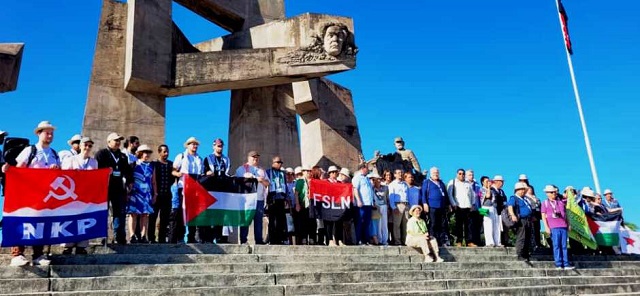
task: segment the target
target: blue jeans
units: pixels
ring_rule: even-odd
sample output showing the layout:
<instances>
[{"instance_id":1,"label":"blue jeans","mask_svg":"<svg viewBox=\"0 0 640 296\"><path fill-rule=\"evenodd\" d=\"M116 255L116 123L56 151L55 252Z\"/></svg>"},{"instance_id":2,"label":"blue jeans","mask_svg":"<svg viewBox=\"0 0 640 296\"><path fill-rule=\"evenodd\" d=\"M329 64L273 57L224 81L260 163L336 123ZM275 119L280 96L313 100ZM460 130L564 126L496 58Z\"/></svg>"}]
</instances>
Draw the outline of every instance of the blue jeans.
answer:
<instances>
[{"instance_id":1,"label":"blue jeans","mask_svg":"<svg viewBox=\"0 0 640 296\"><path fill-rule=\"evenodd\" d=\"M568 233L567 228L551 228L551 235L553 246L553 250L555 262L555 267L566 267L570 266L568 257L567 244L567 239Z\"/></svg>"},{"instance_id":2,"label":"blue jeans","mask_svg":"<svg viewBox=\"0 0 640 296\"><path fill-rule=\"evenodd\" d=\"M356 241L364 244L369 243L370 239L370 228L372 213L372 206L363 206L358 209L357 214L358 214L356 222Z\"/></svg>"},{"instance_id":3,"label":"blue jeans","mask_svg":"<svg viewBox=\"0 0 640 296\"><path fill-rule=\"evenodd\" d=\"M263 242L262 231L263 227L264 205L265 201L257 201L256 211L253 222L254 228L254 234L255 244L262 244ZM248 231L248 226L246 227L240 227L240 237L241 243L247 243Z\"/></svg>"},{"instance_id":4,"label":"blue jeans","mask_svg":"<svg viewBox=\"0 0 640 296\"><path fill-rule=\"evenodd\" d=\"M121 196L115 195L117 196L109 196L109 200L111 204L112 216L112 224L114 235L114 240L119 244L126 244L126 236L125 232L126 218L126 203Z\"/></svg>"}]
</instances>

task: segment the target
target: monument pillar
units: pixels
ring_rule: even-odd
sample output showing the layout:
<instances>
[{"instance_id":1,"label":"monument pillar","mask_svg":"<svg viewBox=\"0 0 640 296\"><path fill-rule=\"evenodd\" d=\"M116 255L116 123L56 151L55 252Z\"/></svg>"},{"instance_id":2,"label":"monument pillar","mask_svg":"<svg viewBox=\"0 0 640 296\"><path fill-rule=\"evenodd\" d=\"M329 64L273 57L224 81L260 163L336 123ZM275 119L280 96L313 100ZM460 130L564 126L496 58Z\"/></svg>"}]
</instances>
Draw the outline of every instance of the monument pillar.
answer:
<instances>
[{"instance_id":1,"label":"monument pillar","mask_svg":"<svg viewBox=\"0 0 640 296\"><path fill-rule=\"evenodd\" d=\"M127 4L110 0L104 0L100 19L97 42L84 117L82 134L91 137L100 148L106 146L106 138L109 133L116 132L125 136L132 135L138 136L143 143L155 147L160 144L164 143L165 127L165 96L158 94L126 91L125 86L125 64L127 21Z\"/></svg>"}]
</instances>

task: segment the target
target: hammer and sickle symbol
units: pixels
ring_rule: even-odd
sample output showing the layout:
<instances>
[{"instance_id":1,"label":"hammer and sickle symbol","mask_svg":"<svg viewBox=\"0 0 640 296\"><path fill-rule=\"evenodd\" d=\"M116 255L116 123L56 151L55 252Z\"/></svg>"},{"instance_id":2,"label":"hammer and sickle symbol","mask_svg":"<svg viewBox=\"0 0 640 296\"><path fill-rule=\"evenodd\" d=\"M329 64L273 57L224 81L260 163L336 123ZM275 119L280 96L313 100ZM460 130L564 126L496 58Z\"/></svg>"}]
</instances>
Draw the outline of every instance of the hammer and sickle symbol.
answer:
<instances>
[{"instance_id":1,"label":"hammer and sickle symbol","mask_svg":"<svg viewBox=\"0 0 640 296\"><path fill-rule=\"evenodd\" d=\"M65 200L69 198L75 200L79 197L75 193L75 183L72 178L66 175L61 176L56 178L49 186L54 190L50 190L46 198L45 196L44 202L46 203L49 199L53 197L54 199L61 200ZM59 190L65 192L62 194L58 194L55 192ZM68 181L69 186L65 185L65 181Z\"/></svg>"}]
</instances>

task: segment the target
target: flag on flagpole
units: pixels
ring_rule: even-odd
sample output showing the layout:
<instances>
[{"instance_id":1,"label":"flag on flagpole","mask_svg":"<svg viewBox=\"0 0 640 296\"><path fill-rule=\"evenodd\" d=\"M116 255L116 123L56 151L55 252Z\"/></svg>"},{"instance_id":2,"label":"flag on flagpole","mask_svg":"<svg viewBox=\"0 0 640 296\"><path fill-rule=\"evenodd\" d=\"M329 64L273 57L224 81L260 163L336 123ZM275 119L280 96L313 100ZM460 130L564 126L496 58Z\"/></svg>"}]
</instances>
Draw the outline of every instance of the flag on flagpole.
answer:
<instances>
[{"instance_id":1,"label":"flag on flagpole","mask_svg":"<svg viewBox=\"0 0 640 296\"><path fill-rule=\"evenodd\" d=\"M561 1L562 0L557 0L557 4L559 12L564 39L567 52L571 55L573 54L572 45L569 33L568 26L568 17Z\"/></svg>"},{"instance_id":2,"label":"flag on flagpole","mask_svg":"<svg viewBox=\"0 0 640 296\"><path fill-rule=\"evenodd\" d=\"M184 187L184 220L188 226L249 226L253 220L256 211L257 201L257 183L255 179L207 176L196 181L192 176L185 178Z\"/></svg>"},{"instance_id":3,"label":"flag on flagpole","mask_svg":"<svg viewBox=\"0 0 640 296\"><path fill-rule=\"evenodd\" d=\"M635 232L625 227L620 227L620 239L619 237L621 253L625 254L640 254L640 232Z\"/></svg>"}]
</instances>

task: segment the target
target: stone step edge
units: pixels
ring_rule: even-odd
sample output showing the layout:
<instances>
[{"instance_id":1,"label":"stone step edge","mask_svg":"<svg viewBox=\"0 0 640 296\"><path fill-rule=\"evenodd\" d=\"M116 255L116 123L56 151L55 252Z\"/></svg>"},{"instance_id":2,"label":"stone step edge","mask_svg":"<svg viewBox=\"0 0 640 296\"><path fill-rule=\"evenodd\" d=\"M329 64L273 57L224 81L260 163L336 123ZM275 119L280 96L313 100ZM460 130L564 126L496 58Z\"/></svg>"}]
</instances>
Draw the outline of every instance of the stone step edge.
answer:
<instances>
[{"instance_id":1,"label":"stone step edge","mask_svg":"<svg viewBox=\"0 0 640 296\"><path fill-rule=\"evenodd\" d=\"M296 274L296 275L305 274L323 275L338 274L347 272L356 274L361 273L374 273L397 272L401 271L410 272L423 272L440 273L457 271L454 269L426 269L422 264L420 269L394 270L383 271L377 270L361 270L339 271L315 272L268 272L270 271L249 273L237 272L222 273L218 272L204 272L190 273L190 275L206 276L211 275L267 275L282 276ZM531 271L545 271L545 277L557 277L557 275L549 275L549 271L555 273L560 272L577 274L571 277L582 277L578 272L583 271L589 271L594 272L612 269L608 268L583 268L572 270L556 270L555 267L543 268L538 268L532 267L524 269L504 269L498 271L505 272L515 272L524 270ZM104 278L120 278L131 277L135 275L109 275L87 276L61 277L54 275L55 271L48 267L47 270L47 277L21 278L7 278L2 280L21 280L44 279L73 279ZM168 277L181 276L173 274L161 274L159 275L153 275L135 276L143 278ZM617 268L614 270L637 270L636 274L640 277L640 269L636 268ZM102 265L94 265L91 267L99 267ZM500 276L495 279L501 279ZM254 264L245 264L248 265L256 265ZM208 265L206 264L198 264L201 265Z\"/></svg>"},{"instance_id":2,"label":"stone step edge","mask_svg":"<svg viewBox=\"0 0 640 296\"><path fill-rule=\"evenodd\" d=\"M330 295L335 296L368 295L420 295L427 294L450 293L456 293L461 296L466 295L465 292L500 292L506 290L510 292L510 295L514 295L515 290L544 289L551 289L559 287L571 290L569 295L578 295L585 296L589 295L593 296L616 295L640 295L640 292L604 294L577 294L577 288L604 287L617 287L621 285L634 286L640 287L640 283L604 283L602 284L574 285L563 285L559 286L555 285L533 286L499 287L484 288L464 289L438 290L416 290L408 291L390 292L368 293L331 294L312 294L306 296L315 296Z\"/></svg>"},{"instance_id":3,"label":"stone step edge","mask_svg":"<svg viewBox=\"0 0 640 296\"><path fill-rule=\"evenodd\" d=\"M348 295L378 295L409 294L440 293L457 293L461 294L465 292L472 292L514 290L541 289L560 287L572 290L572 295L577 295L576 288L601 287L616 287L621 285L634 286L640 287L640 283L609 283L595 284L573 285L557 285L552 282L547 285L529 286L518 286L464 289L430 290L419 290L392 292L364 293L334 294L317 294L320 295L331 295L335 296ZM182 291L187 292L191 290L215 288L225 288L234 289L251 288L253 289L262 287L269 288L281 288L285 296L287 287L309 286L307 285L252 285L250 286L213 286L191 287L180 288L158 289L124 290L100 290L66 291L53 291L15 294L0 294L0 296L17 295L62 295L66 293L102 293L106 292L137 291L140 293L144 291L161 291L165 292L172 291ZM467 279L461 279L457 280L435 280L432 282L453 281L470 281ZM542 280L547 279L547 277L526 277L527 279L534 278ZM369 284L371 283L349 283L343 285L352 285ZM388 283L405 283L414 281L394 281ZM516 280L522 278L517 277L513 278L502 278ZM332 284L315 284L319 286ZM628 295L626 292L619 295ZM636 276L625 276L631 278ZM598 296L603 294L594 294ZM557 277L561 279L565 277ZM606 276L609 277L616 277L614 276Z\"/></svg>"}]
</instances>

